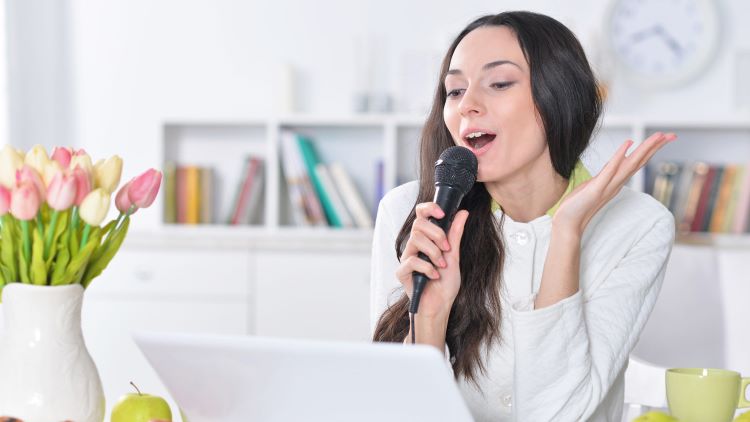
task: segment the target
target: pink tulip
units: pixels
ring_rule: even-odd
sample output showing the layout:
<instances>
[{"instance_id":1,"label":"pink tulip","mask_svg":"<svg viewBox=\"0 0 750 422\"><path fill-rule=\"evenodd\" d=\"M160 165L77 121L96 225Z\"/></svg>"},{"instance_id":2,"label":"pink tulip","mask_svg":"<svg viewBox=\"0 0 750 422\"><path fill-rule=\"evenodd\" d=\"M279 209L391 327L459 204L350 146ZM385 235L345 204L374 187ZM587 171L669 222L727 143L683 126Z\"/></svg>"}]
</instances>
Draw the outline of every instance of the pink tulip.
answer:
<instances>
[{"instance_id":1,"label":"pink tulip","mask_svg":"<svg viewBox=\"0 0 750 422\"><path fill-rule=\"evenodd\" d=\"M116 195L115 199L115 203L116 207L121 213L125 213L129 210L133 203L130 200L128 192L133 179L122 186ZM135 209L131 212L135 214Z\"/></svg>"},{"instance_id":2,"label":"pink tulip","mask_svg":"<svg viewBox=\"0 0 750 422\"><path fill-rule=\"evenodd\" d=\"M154 169L150 169L132 180L128 189L128 194L130 202L138 208L146 208L150 206L158 193L162 177L162 173Z\"/></svg>"},{"instance_id":3,"label":"pink tulip","mask_svg":"<svg viewBox=\"0 0 750 422\"><path fill-rule=\"evenodd\" d=\"M39 197L41 199L45 198L46 194L46 188L44 183L41 177L37 171L32 167L28 165L24 165L21 169L17 170L16 177L16 185L19 186L27 182L31 182L36 189Z\"/></svg>"},{"instance_id":4,"label":"pink tulip","mask_svg":"<svg viewBox=\"0 0 750 422\"><path fill-rule=\"evenodd\" d=\"M92 190L91 181L91 177L85 170L78 166L72 171L72 176L75 180L76 186L76 195L73 203L77 206L79 206L88 193Z\"/></svg>"},{"instance_id":5,"label":"pink tulip","mask_svg":"<svg viewBox=\"0 0 750 422\"><path fill-rule=\"evenodd\" d=\"M4 215L8 212L10 208L11 198L11 193L8 189L1 185L0 186L0 216Z\"/></svg>"},{"instance_id":6,"label":"pink tulip","mask_svg":"<svg viewBox=\"0 0 750 422\"><path fill-rule=\"evenodd\" d=\"M73 205L76 198L76 188L77 186L75 177L71 175L66 175L61 172L55 175L50 183L47 194L46 200L50 207L57 211L63 211L69 208Z\"/></svg>"},{"instance_id":7,"label":"pink tulip","mask_svg":"<svg viewBox=\"0 0 750 422\"><path fill-rule=\"evenodd\" d=\"M67 169L69 166L72 157L72 153L71 149L64 147L55 147L51 159L56 161L60 164L63 169Z\"/></svg>"},{"instance_id":8,"label":"pink tulip","mask_svg":"<svg viewBox=\"0 0 750 422\"><path fill-rule=\"evenodd\" d=\"M75 156L88 155L86 151L82 148L80 149L74 149L72 155Z\"/></svg>"},{"instance_id":9,"label":"pink tulip","mask_svg":"<svg viewBox=\"0 0 750 422\"><path fill-rule=\"evenodd\" d=\"M11 198L10 213L16 218L20 220L32 220L35 218L41 203L41 198L37 189L32 182L27 181L20 184L12 191Z\"/></svg>"}]
</instances>

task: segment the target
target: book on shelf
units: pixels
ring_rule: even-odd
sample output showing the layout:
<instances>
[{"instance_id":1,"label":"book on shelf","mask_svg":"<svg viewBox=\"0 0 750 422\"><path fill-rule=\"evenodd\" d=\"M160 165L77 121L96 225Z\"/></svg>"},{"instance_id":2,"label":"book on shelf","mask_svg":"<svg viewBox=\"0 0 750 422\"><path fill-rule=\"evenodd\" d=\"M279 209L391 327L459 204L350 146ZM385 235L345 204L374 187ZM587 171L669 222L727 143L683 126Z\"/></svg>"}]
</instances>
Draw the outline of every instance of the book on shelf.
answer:
<instances>
[{"instance_id":1,"label":"book on shelf","mask_svg":"<svg viewBox=\"0 0 750 422\"><path fill-rule=\"evenodd\" d=\"M243 225L257 223L262 212L261 200L264 187L264 175L263 162L262 158L254 156L250 156L246 158L242 173L238 182L229 217L226 222L231 225Z\"/></svg>"},{"instance_id":2,"label":"book on shelf","mask_svg":"<svg viewBox=\"0 0 750 422\"><path fill-rule=\"evenodd\" d=\"M168 161L165 165L164 223L195 224L211 223L213 216L214 178L212 168L193 165L186 165Z\"/></svg>"},{"instance_id":3,"label":"book on shelf","mask_svg":"<svg viewBox=\"0 0 750 422\"><path fill-rule=\"evenodd\" d=\"M326 164L318 162L314 169L315 174L320 183L321 187L329 198L330 204L339 220L341 227L350 228L354 227L354 221L347 208L341 195L334 182Z\"/></svg>"},{"instance_id":4,"label":"book on shelf","mask_svg":"<svg viewBox=\"0 0 750 422\"><path fill-rule=\"evenodd\" d=\"M282 169L287 186L294 224L300 226L326 226L327 224L322 207L311 183L297 142L297 136L293 131L281 131L281 147L282 151L281 158Z\"/></svg>"},{"instance_id":5,"label":"book on shelf","mask_svg":"<svg viewBox=\"0 0 750 422\"><path fill-rule=\"evenodd\" d=\"M750 165L729 164L725 165L712 165L702 162L686 163L664 162L653 165L653 185L646 191L670 209L674 216L679 232L744 233L749 232L748 221L750 210Z\"/></svg>"},{"instance_id":6,"label":"book on shelf","mask_svg":"<svg viewBox=\"0 0 750 422\"><path fill-rule=\"evenodd\" d=\"M367 208L352 179L341 163L327 163L322 160L311 139L290 130L281 130L281 164L291 204L293 221L296 225L311 226L326 226L348 228L358 227L363 228L371 228L373 219Z\"/></svg>"},{"instance_id":7,"label":"book on shelf","mask_svg":"<svg viewBox=\"0 0 750 422\"><path fill-rule=\"evenodd\" d=\"M351 214L356 226L362 228L373 228L373 219L367 208L352 179L340 163L331 163L328 168L337 188L343 199L347 209Z\"/></svg>"},{"instance_id":8,"label":"book on shelf","mask_svg":"<svg viewBox=\"0 0 750 422\"><path fill-rule=\"evenodd\" d=\"M329 225L333 227L343 227L341 219L333 205L329 192L326 191L317 174L315 168L321 161L313 144L309 139L297 134L296 139L307 173L316 193L324 212Z\"/></svg>"},{"instance_id":9,"label":"book on shelf","mask_svg":"<svg viewBox=\"0 0 750 422\"><path fill-rule=\"evenodd\" d=\"M174 162L166 162L164 168L164 222L170 224L177 223L176 195L176 166Z\"/></svg>"}]
</instances>

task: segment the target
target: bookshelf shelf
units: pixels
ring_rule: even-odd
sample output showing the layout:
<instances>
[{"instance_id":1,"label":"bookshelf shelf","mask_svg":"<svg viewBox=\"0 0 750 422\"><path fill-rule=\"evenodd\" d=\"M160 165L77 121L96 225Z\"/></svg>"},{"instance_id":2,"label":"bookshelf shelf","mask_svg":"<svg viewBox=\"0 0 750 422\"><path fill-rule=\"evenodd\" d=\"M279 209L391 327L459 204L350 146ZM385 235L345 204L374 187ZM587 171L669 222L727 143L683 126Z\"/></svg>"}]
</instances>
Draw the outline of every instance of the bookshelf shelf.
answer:
<instances>
[{"instance_id":1,"label":"bookshelf shelf","mask_svg":"<svg viewBox=\"0 0 750 422\"><path fill-rule=\"evenodd\" d=\"M375 114L337 116L317 115L290 115L256 119L171 119L163 124L163 141L164 161L205 166L214 168L214 193L211 202L215 212L209 224L197 225L165 224L165 230L170 233L214 234L219 237L246 237L259 238L270 236L315 240L319 237L336 236L340 233L360 239L371 236L371 229L337 229L300 227L296 225L284 171L282 167L281 134L288 130L311 139L322 162L342 164L373 217L381 193L415 178L418 173L418 145L424 116ZM631 139L640 142L651 133L658 131L672 131L678 134L680 140L663 148L650 162L648 171L642 170L632 177L628 184L633 188L648 192L652 189L654 166L663 161L684 162L702 161L717 165L735 164L746 165L750 163L750 116L732 116L712 120L650 119L634 116L606 116L582 159L593 175L598 172L624 140ZM242 175L243 160L248 154L264 160L265 179L263 183L262 214L251 227L226 225ZM679 236L678 241L690 244L726 244L750 246L743 235L699 235Z\"/></svg>"}]
</instances>

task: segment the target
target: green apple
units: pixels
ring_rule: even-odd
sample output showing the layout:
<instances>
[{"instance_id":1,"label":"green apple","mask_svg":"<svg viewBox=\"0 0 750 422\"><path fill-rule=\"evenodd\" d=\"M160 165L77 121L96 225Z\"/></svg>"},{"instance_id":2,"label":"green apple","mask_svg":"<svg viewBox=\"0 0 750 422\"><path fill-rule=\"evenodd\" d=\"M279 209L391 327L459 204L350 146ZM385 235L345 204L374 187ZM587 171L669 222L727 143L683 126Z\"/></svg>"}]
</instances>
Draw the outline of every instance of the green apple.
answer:
<instances>
[{"instance_id":1,"label":"green apple","mask_svg":"<svg viewBox=\"0 0 750 422\"><path fill-rule=\"evenodd\" d=\"M750 411L738 415L733 422L750 422Z\"/></svg>"},{"instance_id":2,"label":"green apple","mask_svg":"<svg viewBox=\"0 0 750 422\"><path fill-rule=\"evenodd\" d=\"M634 419L632 422L677 422L679 420L665 413L656 411L650 411Z\"/></svg>"},{"instance_id":3,"label":"green apple","mask_svg":"<svg viewBox=\"0 0 750 422\"><path fill-rule=\"evenodd\" d=\"M141 393L132 381L131 383L137 392L127 394L121 397L112 409L111 422L148 422L154 420L172 421L172 414L168 403L162 398L157 396Z\"/></svg>"}]
</instances>

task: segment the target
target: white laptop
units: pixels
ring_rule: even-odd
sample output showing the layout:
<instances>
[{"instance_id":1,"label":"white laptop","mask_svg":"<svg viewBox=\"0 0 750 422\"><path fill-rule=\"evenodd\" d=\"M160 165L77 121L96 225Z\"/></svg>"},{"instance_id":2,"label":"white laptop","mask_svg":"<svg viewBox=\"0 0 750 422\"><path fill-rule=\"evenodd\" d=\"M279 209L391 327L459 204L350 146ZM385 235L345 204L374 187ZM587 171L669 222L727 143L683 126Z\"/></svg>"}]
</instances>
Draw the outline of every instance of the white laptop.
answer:
<instances>
[{"instance_id":1,"label":"white laptop","mask_svg":"<svg viewBox=\"0 0 750 422\"><path fill-rule=\"evenodd\" d=\"M190 422L219 422L250 421L265 422L324 421L328 422L377 421L472 421L444 357L431 346L310 341L278 339L247 336L231 336L161 333L139 333L134 336L136 342Z\"/></svg>"}]
</instances>

